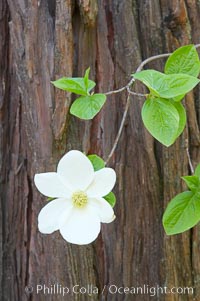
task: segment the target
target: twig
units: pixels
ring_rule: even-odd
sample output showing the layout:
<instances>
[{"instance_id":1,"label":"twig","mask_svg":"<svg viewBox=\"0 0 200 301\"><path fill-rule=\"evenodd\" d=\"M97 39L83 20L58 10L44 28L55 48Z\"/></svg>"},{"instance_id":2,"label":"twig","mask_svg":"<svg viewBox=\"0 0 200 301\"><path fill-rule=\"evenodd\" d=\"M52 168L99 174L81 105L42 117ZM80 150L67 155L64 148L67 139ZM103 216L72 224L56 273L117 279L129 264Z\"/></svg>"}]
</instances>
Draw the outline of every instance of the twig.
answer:
<instances>
[{"instance_id":1,"label":"twig","mask_svg":"<svg viewBox=\"0 0 200 301\"><path fill-rule=\"evenodd\" d=\"M189 151L189 149L187 146L186 151L188 159L188 161L190 168L192 174L194 174L194 169L191 158Z\"/></svg>"},{"instance_id":2,"label":"twig","mask_svg":"<svg viewBox=\"0 0 200 301\"><path fill-rule=\"evenodd\" d=\"M162 58L168 57L173 53L167 53L163 54L152 56L146 59L142 62L141 63L138 67L136 71L137 72L141 71L146 64L154 60L156 60ZM200 46L200 44L196 44L195 46L194 44L195 48L199 48Z\"/></svg>"},{"instance_id":3,"label":"twig","mask_svg":"<svg viewBox=\"0 0 200 301\"><path fill-rule=\"evenodd\" d=\"M162 58L168 57L173 53L166 53L164 54L163 54L152 56L148 58L141 62L141 63L136 70L136 72L137 72L141 71L146 64L152 61ZM115 90L103 93L106 95L110 95L119 93L125 91L123 90L128 90L135 80L136 79L132 78L127 85ZM139 96L145 96L145 94L137 93L129 90L130 94L131 94ZM195 47L195 48L199 48L200 46L200 44L196 44Z\"/></svg>"},{"instance_id":4,"label":"twig","mask_svg":"<svg viewBox=\"0 0 200 301\"><path fill-rule=\"evenodd\" d=\"M130 86L134 83L135 79L133 77L128 83L127 85L123 87L116 90L111 91L103 93L106 95L110 95L122 92L125 90L127 90L128 94L127 101L125 109L122 120L120 126L119 130L116 137L112 148L105 162L107 164L112 156L116 148L122 132L126 119L128 111L130 104L130 95L134 95L138 96L145 97L148 95L146 94L138 93L130 90ZM136 72L137 72L141 71L146 64L154 60L156 60L162 58L168 57L173 53L167 53L163 54L152 56L148 58L141 62L141 63L136 70ZM189 150L188 148L186 149L188 158L189 164L191 171L192 175L194 173L194 169L192 164L189 152ZM200 44L196 44L195 47L195 48L199 48L200 46Z\"/></svg>"},{"instance_id":5,"label":"twig","mask_svg":"<svg viewBox=\"0 0 200 301\"><path fill-rule=\"evenodd\" d=\"M129 94L130 94L141 97L146 97L147 94L138 93L130 90L130 86L132 85L135 80L133 77L130 82L125 86L116 90L111 91L103 93L103 94L108 95L116 94L125 91L123 90L127 90Z\"/></svg>"},{"instance_id":6,"label":"twig","mask_svg":"<svg viewBox=\"0 0 200 301\"><path fill-rule=\"evenodd\" d=\"M128 86L127 90L129 94L136 96L143 97L147 97L148 94L139 93L131 91L129 87Z\"/></svg>"},{"instance_id":7,"label":"twig","mask_svg":"<svg viewBox=\"0 0 200 301\"><path fill-rule=\"evenodd\" d=\"M119 140L125 123L126 119L130 104L130 93L128 93L128 95L125 108L122 119L120 126L112 148L106 160L105 161L106 166L113 155L117 146Z\"/></svg>"},{"instance_id":8,"label":"twig","mask_svg":"<svg viewBox=\"0 0 200 301\"><path fill-rule=\"evenodd\" d=\"M119 89L107 92L106 92L102 94L109 95L116 94L124 91L125 89L126 91L126 86L123 87Z\"/></svg>"},{"instance_id":9,"label":"twig","mask_svg":"<svg viewBox=\"0 0 200 301\"><path fill-rule=\"evenodd\" d=\"M141 71L146 64L154 60L161 58L167 57L171 55L171 53L166 53L164 54L156 55L148 58L146 59L142 62L141 63L138 67L136 71L137 72Z\"/></svg>"},{"instance_id":10,"label":"twig","mask_svg":"<svg viewBox=\"0 0 200 301\"><path fill-rule=\"evenodd\" d=\"M129 89L132 84L133 84L135 80L133 77L128 83L125 87L124 85L123 87L116 90L111 91L103 93L103 94L108 95L119 93L124 91L125 90Z\"/></svg>"}]
</instances>

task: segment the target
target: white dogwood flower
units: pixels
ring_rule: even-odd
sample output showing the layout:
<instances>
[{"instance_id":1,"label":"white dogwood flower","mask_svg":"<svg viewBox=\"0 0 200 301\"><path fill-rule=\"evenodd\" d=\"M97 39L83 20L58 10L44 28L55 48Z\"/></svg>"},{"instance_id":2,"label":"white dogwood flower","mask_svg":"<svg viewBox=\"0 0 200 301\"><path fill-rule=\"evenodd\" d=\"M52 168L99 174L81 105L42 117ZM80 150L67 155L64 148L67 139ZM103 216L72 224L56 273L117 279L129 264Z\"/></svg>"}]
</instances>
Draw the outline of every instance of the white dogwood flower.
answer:
<instances>
[{"instance_id":1,"label":"white dogwood flower","mask_svg":"<svg viewBox=\"0 0 200 301\"><path fill-rule=\"evenodd\" d=\"M114 170L110 168L103 168L95 172L92 164L88 158L81 152L73 149L63 156L59 162L57 169L57 172L51 172L36 174L34 179L36 187L43 195L54 198L56 199L49 202L40 212L38 218L38 226L41 233L49 234L57 230L59 230L64 239L68 242L81 245L90 243L96 239L100 231L100 223L110 223L115 219L114 212L111 206L103 197L109 193L113 188L116 180L116 175Z\"/></svg>"}]
</instances>

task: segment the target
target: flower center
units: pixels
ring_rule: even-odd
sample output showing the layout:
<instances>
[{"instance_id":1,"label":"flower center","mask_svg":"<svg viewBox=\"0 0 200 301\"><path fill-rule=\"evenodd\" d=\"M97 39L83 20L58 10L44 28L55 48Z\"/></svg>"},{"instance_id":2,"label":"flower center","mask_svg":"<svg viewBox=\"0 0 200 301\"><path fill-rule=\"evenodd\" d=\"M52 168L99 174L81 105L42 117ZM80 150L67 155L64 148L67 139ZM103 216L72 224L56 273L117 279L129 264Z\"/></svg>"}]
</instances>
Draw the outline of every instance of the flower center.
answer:
<instances>
[{"instance_id":1,"label":"flower center","mask_svg":"<svg viewBox=\"0 0 200 301\"><path fill-rule=\"evenodd\" d=\"M74 206L80 208L85 207L86 203L87 205L88 199L87 194L85 192L81 191L76 191L78 192L74 192L72 196L72 198Z\"/></svg>"}]
</instances>

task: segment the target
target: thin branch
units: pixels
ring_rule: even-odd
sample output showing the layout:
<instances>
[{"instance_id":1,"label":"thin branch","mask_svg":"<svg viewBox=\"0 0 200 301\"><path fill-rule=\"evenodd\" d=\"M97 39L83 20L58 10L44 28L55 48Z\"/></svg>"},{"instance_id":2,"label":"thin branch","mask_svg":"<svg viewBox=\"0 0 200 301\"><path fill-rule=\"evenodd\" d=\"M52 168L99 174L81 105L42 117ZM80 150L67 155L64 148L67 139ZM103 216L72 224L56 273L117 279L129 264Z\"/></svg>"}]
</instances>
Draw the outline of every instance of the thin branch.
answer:
<instances>
[{"instance_id":1,"label":"thin branch","mask_svg":"<svg viewBox=\"0 0 200 301\"><path fill-rule=\"evenodd\" d=\"M137 72L141 71L146 64L154 60L156 60L162 58L168 57L173 53L167 53L163 54L152 56L146 59L142 62L141 63L138 67L136 71ZM195 46L194 44L195 48L199 48L200 46L200 44L196 44Z\"/></svg>"},{"instance_id":2,"label":"thin branch","mask_svg":"<svg viewBox=\"0 0 200 301\"><path fill-rule=\"evenodd\" d=\"M136 96L143 97L147 97L148 94L139 93L131 91L129 87L128 86L127 90L129 94Z\"/></svg>"},{"instance_id":3,"label":"thin branch","mask_svg":"<svg viewBox=\"0 0 200 301\"><path fill-rule=\"evenodd\" d=\"M119 89L107 92L106 92L102 94L109 95L116 94L124 91L125 89L126 91L126 86L123 87Z\"/></svg>"},{"instance_id":4,"label":"thin branch","mask_svg":"<svg viewBox=\"0 0 200 301\"><path fill-rule=\"evenodd\" d=\"M135 79L133 77L128 83L127 85L123 87L116 90L111 91L103 93L106 95L110 95L122 92L126 90L127 90L128 94L126 105L122 120L120 126L119 130L116 137L112 148L106 160L105 159L105 164L107 164L113 155L116 148L122 132L126 119L127 115L130 105L130 95L134 95L138 96L145 97L148 95L146 94L138 93L130 90L130 86L134 83ZM141 71L146 64L152 61L162 58L168 57L173 53L166 53L164 54L163 54L152 56L148 58L141 62L136 71L137 72ZM189 152L189 150L188 148L186 149L188 158L189 164L191 171L192 175L194 172L194 170ZM196 44L195 47L195 48L199 48L200 46L200 44Z\"/></svg>"},{"instance_id":5,"label":"thin branch","mask_svg":"<svg viewBox=\"0 0 200 301\"><path fill-rule=\"evenodd\" d=\"M133 77L126 86L127 89L131 87L130 86L135 82L135 79Z\"/></svg>"},{"instance_id":6,"label":"thin branch","mask_svg":"<svg viewBox=\"0 0 200 301\"><path fill-rule=\"evenodd\" d=\"M119 93L125 91L123 90L128 90L133 83L134 83L135 79L133 77L128 83L127 85L123 87L116 90L111 91L103 93L103 94L108 95Z\"/></svg>"},{"instance_id":7,"label":"thin branch","mask_svg":"<svg viewBox=\"0 0 200 301\"><path fill-rule=\"evenodd\" d=\"M141 71L146 64L154 60L170 56L172 54L170 53L166 53L164 54L156 55L148 58L141 62L141 63L138 67L136 71L137 72Z\"/></svg>"},{"instance_id":8,"label":"thin branch","mask_svg":"<svg viewBox=\"0 0 200 301\"><path fill-rule=\"evenodd\" d=\"M153 56L150 57L141 62L141 63L138 67L136 71L137 72L141 71L146 64L152 61L162 58L168 57L173 53L164 53L166 54L161 54ZM135 81L134 78L132 78L127 85L115 90L106 92L103 94L108 95L110 95L119 93L125 91L123 90L128 90L128 89L133 83ZM131 90L131 94L139 96L143 96L142 95L134 94L132 93L137 93L132 91ZM199 48L200 46L200 44L196 44L195 47L195 48Z\"/></svg>"},{"instance_id":9,"label":"thin branch","mask_svg":"<svg viewBox=\"0 0 200 301\"><path fill-rule=\"evenodd\" d=\"M128 90L129 94L140 97L147 97L147 94L145 94L134 92L130 90Z\"/></svg>"},{"instance_id":10,"label":"thin branch","mask_svg":"<svg viewBox=\"0 0 200 301\"><path fill-rule=\"evenodd\" d=\"M105 161L106 166L113 155L117 146L119 140L125 123L127 115L130 105L130 93L128 93L128 95L125 108L122 119L120 126L112 148L106 160Z\"/></svg>"},{"instance_id":11,"label":"thin branch","mask_svg":"<svg viewBox=\"0 0 200 301\"><path fill-rule=\"evenodd\" d=\"M192 174L194 174L194 169L191 158L189 151L189 150L188 146L186 149L188 160L188 161L190 168Z\"/></svg>"}]
</instances>

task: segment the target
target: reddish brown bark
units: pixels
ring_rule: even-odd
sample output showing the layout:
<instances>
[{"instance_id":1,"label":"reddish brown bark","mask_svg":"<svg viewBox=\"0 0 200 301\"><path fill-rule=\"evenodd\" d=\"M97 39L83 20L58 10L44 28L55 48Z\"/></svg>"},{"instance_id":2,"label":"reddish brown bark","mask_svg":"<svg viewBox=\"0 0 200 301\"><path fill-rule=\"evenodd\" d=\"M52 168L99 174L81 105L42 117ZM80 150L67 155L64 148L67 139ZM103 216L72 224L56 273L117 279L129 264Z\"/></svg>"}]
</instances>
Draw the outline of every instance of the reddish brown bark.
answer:
<instances>
[{"instance_id":1,"label":"reddish brown bark","mask_svg":"<svg viewBox=\"0 0 200 301\"><path fill-rule=\"evenodd\" d=\"M68 150L77 149L99 154L106 158L111 148L120 123L126 99L125 93L109 96L105 107L93 121L81 121L68 114L72 96L53 88L49 81L62 76L81 76L87 67L91 66L91 77L97 81L96 91L107 91L126 84L140 62L149 56L173 50L183 44L198 43L200 30L199 26L200 9L198 1L192 0L161 1L113 0L106 1L36 0L2 0L0 4L0 172L0 255L0 274L1 280L0 299L4 301L25 300L63 300L60 295L27 294L24 290L27 285L50 284L58 283L64 286L93 284L101 289L109 283L121 286L154 285L173 287L195 286L194 296L182 295L160 295L153 299L168 301L199 300L200 290L199 280L200 272L199 248L200 244L199 226L181 235L170 237L166 236L162 228L162 215L168 201L183 188L179 177L189 173L186 149L189 144L194 166L200 161L199 148L199 89L187 96L185 103L188 115L188 125L183 134L173 146L167 149L152 139L143 126L140 114L143 100L133 97L128 118L119 145L109 165L115 168L118 176L115 192L117 196L116 221L109 225L103 225L101 235L93 244L86 246L71 245L65 242L58 233L46 236L39 233L37 226L37 215L46 202L33 185L33 177L36 172L51 171L55 169L58 159ZM93 295L91 300L151 300L150 295L110 295L106 289L103 295ZM64 300L88 300L90 296L86 295L67 295ZM159 70L163 67L163 59L148 65ZM137 90L142 91L143 87L138 85Z\"/></svg>"}]
</instances>

